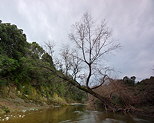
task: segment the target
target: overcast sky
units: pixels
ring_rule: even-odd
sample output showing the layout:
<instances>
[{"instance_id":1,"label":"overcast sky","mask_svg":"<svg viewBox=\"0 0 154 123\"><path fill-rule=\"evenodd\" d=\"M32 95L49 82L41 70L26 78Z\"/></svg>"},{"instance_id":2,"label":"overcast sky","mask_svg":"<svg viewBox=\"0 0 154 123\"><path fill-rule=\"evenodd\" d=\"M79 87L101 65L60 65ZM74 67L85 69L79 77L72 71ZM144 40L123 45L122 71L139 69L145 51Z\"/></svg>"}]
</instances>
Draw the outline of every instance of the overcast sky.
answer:
<instances>
[{"instance_id":1,"label":"overcast sky","mask_svg":"<svg viewBox=\"0 0 154 123\"><path fill-rule=\"evenodd\" d=\"M56 45L56 52L65 43L69 43L68 36L69 31L70 33L71 26L74 22L78 21L85 12L89 12L95 20L100 20L107 19L108 25L112 30L113 34L113 38L121 44L122 48L113 54L105 60L117 71L116 77L122 77L126 75L130 77L134 75L140 80L144 78L147 78L154 74L154 56L154 0L0 0L0 20L14 24L15 24L20 28L24 30L24 32L27 36L27 40L30 42L34 41L42 45L44 41L54 41Z\"/></svg>"}]
</instances>

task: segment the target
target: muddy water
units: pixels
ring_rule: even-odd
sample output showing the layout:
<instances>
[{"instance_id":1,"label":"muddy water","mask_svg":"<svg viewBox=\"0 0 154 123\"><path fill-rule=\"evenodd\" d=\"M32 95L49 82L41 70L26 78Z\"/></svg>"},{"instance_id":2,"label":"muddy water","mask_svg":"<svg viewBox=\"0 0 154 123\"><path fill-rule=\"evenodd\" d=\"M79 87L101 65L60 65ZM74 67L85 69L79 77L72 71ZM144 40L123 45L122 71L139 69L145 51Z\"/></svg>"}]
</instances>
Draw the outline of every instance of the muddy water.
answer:
<instances>
[{"instance_id":1,"label":"muddy water","mask_svg":"<svg viewBox=\"0 0 154 123\"><path fill-rule=\"evenodd\" d=\"M57 107L49 109L40 110L34 111L30 111L18 113L3 115L5 116L0 116L0 123L154 123L152 120L152 119L141 118L130 115L122 115L118 114L101 112L97 111L93 111L85 110L87 109L83 106L69 106L65 107Z\"/></svg>"}]
</instances>

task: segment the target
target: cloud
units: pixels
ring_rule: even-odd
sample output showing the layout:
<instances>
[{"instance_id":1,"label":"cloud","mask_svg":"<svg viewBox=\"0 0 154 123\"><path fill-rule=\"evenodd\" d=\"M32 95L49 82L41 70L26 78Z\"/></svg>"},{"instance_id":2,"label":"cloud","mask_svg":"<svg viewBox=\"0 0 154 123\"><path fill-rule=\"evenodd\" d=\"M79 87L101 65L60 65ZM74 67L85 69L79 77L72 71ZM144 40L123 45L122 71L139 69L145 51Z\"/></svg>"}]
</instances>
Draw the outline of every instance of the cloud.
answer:
<instances>
[{"instance_id":1,"label":"cloud","mask_svg":"<svg viewBox=\"0 0 154 123\"><path fill-rule=\"evenodd\" d=\"M113 31L113 38L122 44L122 48L121 49L109 58L108 59L108 63L113 66L114 66L117 71L120 71L119 77L126 75L135 75L140 78L149 77L152 73L152 67L154 67L154 57L152 57L154 52L154 36L153 38L154 30L154 13L153 15L154 8L154 4L153 0L131 0L127 1L121 0L42 0L1 0L0 9L0 16L3 22L8 22L16 24L18 27L23 29L26 34L29 42L35 41L42 45L44 41L54 40L55 44L57 45L56 50L58 50L65 43L69 43L68 37L67 37L73 23L79 20L83 13L88 12L93 16L96 21L102 20L104 17L107 21L110 28L111 27Z\"/></svg>"}]
</instances>

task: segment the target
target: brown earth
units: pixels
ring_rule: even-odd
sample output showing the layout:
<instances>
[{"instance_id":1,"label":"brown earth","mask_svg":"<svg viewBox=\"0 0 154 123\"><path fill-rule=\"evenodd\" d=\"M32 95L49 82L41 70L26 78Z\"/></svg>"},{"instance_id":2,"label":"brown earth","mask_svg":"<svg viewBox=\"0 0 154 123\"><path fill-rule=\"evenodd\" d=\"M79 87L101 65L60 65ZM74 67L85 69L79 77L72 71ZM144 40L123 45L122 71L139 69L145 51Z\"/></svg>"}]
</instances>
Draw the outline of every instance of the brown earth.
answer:
<instances>
[{"instance_id":1,"label":"brown earth","mask_svg":"<svg viewBox=\"0 0 154 123\"><path fill-rule=\"evenodd\" d=\"M11 112L26 111L31 110L35 110L44 108L48 108L52 106L52 105L43 104L39 105L41 104L36 104L30 101L27 101L27 102L24 100L20 98L10 99L12 98L0 98L0 115Z\"/></svg>"}]
</instances>

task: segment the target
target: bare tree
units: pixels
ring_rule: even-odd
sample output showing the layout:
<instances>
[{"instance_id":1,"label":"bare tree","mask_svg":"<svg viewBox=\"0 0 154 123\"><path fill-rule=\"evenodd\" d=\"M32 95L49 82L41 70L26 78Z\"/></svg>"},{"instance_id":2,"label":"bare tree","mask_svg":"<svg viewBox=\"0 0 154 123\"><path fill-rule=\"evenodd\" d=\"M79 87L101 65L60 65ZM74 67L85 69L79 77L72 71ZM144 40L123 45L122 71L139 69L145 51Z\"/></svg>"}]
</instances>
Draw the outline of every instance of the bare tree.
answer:
<instances>
[{"instance_id":1,"label":"bare tree","mask_svg":"<svg viewBox=\"0 0 154 123\"><path fill-rule=\"evenodd\" d=\"M44 46L46 50L46 51L49 55L53 57L54 49L55 44L50 42L49 40L48 42L44 42L45 46Z\"/></svg>"},{"instance_id":2,"label":"bare tree","mask_svg":"<svg viewBox=\"0 0 154 123\"><path fill-rule=\"evenodd\" d=\"M80 89L92 95L98 99L103 103L105 107L109 109L114 110L114 108L109 99L100 95L93 90L101 86L108 78L109 81L109 78L106 72L103 73L101 69L106 68L105 71L109 70L108 67L102 65L103 61L102 61L103 56L118 48L119 48L119 44L115 44L113 40L111 38L111 32L107 26L105 21L102 22L99 26L95 24L95 23L91 17L88 13L86 13L81 20L73 25L73 31L69 35L70 40L74 43L72 43L73 50L67 49L63 50L61 54L64 61L65 71L66 75L61 75L57 73L56 74L56 75ZM93 84L93 86L90 86L93 81L96 81L96 76L98 76L99 73L101 75L100 79L97 79L98 80L97 84ZM85 84L80 82L82 81L78 79L81 78L85 80ZM69 75L67 74L72 75L73 79L67 76Z\"/></svg>"},{"instance_id":3,"label":"bare tree","mask_svg":"<svg viewBox=\"0 0 154 123\"><path fill-rule=\"evenodd\" d=\"M64 66L63 69L65 74L68 75L68 72L71 68L71 56L69 52L69 48L68 47L64 47L61 54L63 63L61 64Z\"/></svg>"},{"instance_id":4,"label":"bare tree","mask_svg":"<svg viewBox=\"0 0 154 123\"><path fill-rule=\"evenodd\" d=\"M73 31L69 36L71 40L75 43L79 55L77 56L86 66L87 75L86 78L86 87L90 89L89 85L91 81L90 81L93 77L95 72L96 73L98 70L99 72L102 70L99 70L100 66L102 66L103 65L99 63L101 62L103 56L116 49L119 47L119 44L114 44L113 40L111 40L110 35L111 37L111 32L106 25L105 21L104 20L100 26L96 26L93 20L89 14L87 12L83 17L81 21L74 24L73 27L74 30ZM105 76L107 76L106 74ZM100 84L102 84L101 82Z\"/></svg>"},{"instance_id":5,"label":"bare tree","mask_svg":"<svg viewBox=\"0 0 154 123\"><path fill-rule=\"evenodd\" d=\"M61 54L64 67L65 74L68 75L68 74L72 76L75 81L78 77L77 76L81 69L81 61L78 56L79 55L77 51L75 50L70 50L70 49L69 47L65 47L65 49L63 49Z\"/></svg>"}]
</instances>

